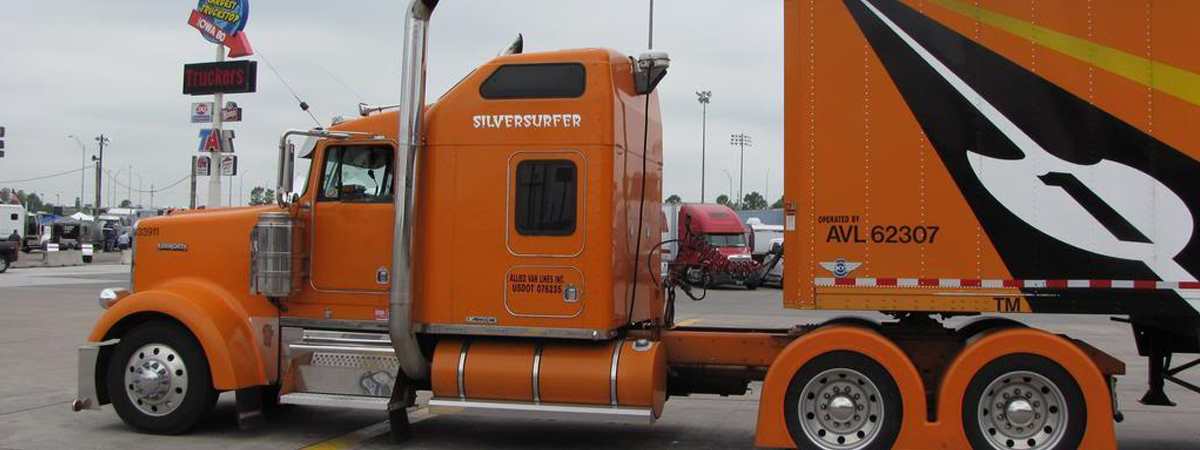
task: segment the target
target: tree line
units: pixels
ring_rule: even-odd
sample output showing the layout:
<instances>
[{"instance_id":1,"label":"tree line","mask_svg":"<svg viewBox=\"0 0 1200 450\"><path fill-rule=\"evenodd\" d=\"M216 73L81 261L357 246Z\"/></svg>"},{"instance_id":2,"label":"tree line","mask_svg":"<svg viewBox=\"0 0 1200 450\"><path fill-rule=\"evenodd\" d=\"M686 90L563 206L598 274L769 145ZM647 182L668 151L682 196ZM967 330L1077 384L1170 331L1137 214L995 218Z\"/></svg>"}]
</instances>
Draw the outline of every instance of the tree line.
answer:
<instances>
[{"instance_id":1,"label":"tree line","mask_svg":"<svg viewBox=\"0 0 1200 450\"><path fill-rule=\"evenodd\" d=\"M773 203L768 205L767 201L761 194L755 191L746 194L740 203L731 201L730 197L724 194L719 195L716 199L716 203L728 206L733 209L738 210L752 210L775 209L783 208L784 203L782 195ZM682 203L682 198L678 195L673 194L665 199L663 203L672 204L677 204Z\"/></svg>"}]
</instances>

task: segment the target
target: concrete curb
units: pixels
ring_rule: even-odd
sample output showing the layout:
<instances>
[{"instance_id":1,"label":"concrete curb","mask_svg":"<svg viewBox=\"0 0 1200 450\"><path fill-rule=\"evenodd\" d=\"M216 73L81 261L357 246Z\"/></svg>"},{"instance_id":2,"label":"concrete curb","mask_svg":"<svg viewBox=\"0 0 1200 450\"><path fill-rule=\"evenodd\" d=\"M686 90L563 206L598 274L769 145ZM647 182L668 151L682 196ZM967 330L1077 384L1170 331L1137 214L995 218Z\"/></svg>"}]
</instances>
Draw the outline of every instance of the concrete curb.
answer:
<instances>
[{"instance_id":1,"label":"concrete curb","mask_svg":"<svg viewBox=\"0 0 1200 450\"><path fill-rule=\"evenodd\" d=\"M79 266L84 264L81 251L75 250L63 251L32 253L22 254L20 259L13 264L13 268L54 267L58 267Z\"/></svg>"}]
</instances>

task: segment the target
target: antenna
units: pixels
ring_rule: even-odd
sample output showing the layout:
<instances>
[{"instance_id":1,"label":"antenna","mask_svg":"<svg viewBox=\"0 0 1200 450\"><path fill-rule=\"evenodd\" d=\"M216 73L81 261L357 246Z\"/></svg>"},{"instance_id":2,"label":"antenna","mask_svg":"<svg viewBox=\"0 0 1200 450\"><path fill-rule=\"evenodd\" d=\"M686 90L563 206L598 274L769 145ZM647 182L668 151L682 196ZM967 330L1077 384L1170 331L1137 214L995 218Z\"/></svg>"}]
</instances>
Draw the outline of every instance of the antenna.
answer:
<instances>
[{"instance_id":1,"label":"antenna","mask_svg":"<svg viewBox=\"0 0 1200 450\"><path fill-rule=\"evenodd\" d=\"M649 24L648 49L653 49L653 35L654 13L654 0L649 0Z\"/></svg>"},{"instance_id":2,"label":"antenna","mask_svg":"<svg viewBox=\"0 0 1200 450\"><path fill-rule=\"evenodd\" d=\"M321 127L320 123L309 109L309 105L300 98L275 67L265 56L261 51L257 51L257 56L263 60L299 104L300 109L308 114L316 124L317 129Z\"/></svg>"}]
</instances>

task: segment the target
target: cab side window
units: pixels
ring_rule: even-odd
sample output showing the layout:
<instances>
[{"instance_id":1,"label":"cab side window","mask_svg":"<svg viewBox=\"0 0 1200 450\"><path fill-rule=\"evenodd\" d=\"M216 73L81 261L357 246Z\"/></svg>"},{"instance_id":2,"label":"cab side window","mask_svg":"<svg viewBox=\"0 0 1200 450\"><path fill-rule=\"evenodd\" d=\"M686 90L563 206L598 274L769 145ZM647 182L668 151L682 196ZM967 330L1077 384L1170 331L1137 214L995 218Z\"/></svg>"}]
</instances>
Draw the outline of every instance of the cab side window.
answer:
<instances>
[{"instance_id":1,"label":"cab side window","mask_svg":"<svg viewBox=\"0 0 1200 450\"><path fill-rule=\"evenodd\" d=\"M381 203L393 201L393 161L394 149L389 146L356 145L330 146L326 149L322 175L321 190L318 197L318 201L334 201L364 203Z\"/></svg>"},{"instance_id":2,"label":"cab side window","mask_svg":"<svg viewBox=\"0 0 1200 450\"><path fill-rule=\"evenodd\" d=\"M521 235L538 236L567 236L575 233L576 225L577 169L574 162L567 160L527 160L519 163L516 169L515 204L515 228Z\"/></svg>"}]
</instances>

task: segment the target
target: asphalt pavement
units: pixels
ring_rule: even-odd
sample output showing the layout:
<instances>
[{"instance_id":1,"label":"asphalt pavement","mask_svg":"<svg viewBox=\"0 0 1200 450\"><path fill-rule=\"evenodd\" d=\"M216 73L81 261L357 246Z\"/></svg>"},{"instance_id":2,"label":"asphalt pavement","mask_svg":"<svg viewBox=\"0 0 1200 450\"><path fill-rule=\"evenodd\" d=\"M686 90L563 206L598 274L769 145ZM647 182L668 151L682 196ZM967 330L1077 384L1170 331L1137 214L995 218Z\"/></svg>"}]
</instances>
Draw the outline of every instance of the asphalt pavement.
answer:
<instances>
[{"instance_id":1,"label":"asphalt pavement","mask_svg":"<svg viewBox=\"0 0 1200 450\"><path fill-rule=\"evenodd\" d=\"M126 427L108 405L101 411L70 412L76 386L76 347L85 339L100 311L95 294L104 287L129 285L128 266L96 264L78 267L13 269L0 276L0 353L0 450L167 448L188 450L222 448L253 449L321 448L326 449L463 449L656 448L719 449L752 448L757 404L757 385L747 397L696 396L669 400L663 419L652 425L627 425L429 415L420 405L412 411L414 438L403 444L390 444L383 413L339 408L288 406L274 410L267 426L247 433L237 429L231 395L225 394L214 413L193 432L182 436L156 436L137 433ZM1184 450L1200 447L1200 396L1171 385L1166 389L1178 408L1147 407L1136 403L1145 390L1146 361L1138 357L1128 327L1101 316L1031 316L1019 318L1035 326L1080 338L1125 361L1128 372L1118 383L1118 398L1126 419L1116 427L1122 449ZM677 321L707 326L786 327L843 314L784 310L778 289L747 290L713 290L704 301L680 303ZM1200 369L1184 375L1184 379L1200 385Z\"/></svg>"}]
</instances>

